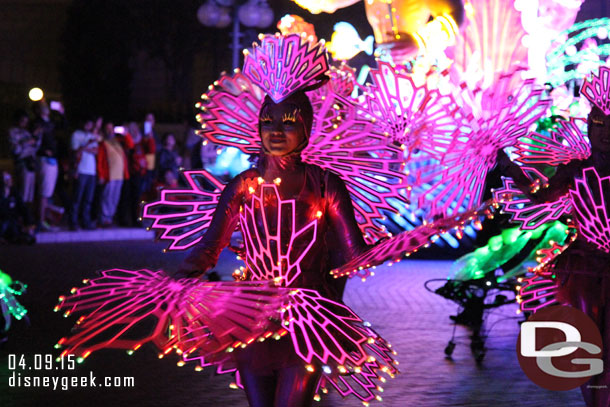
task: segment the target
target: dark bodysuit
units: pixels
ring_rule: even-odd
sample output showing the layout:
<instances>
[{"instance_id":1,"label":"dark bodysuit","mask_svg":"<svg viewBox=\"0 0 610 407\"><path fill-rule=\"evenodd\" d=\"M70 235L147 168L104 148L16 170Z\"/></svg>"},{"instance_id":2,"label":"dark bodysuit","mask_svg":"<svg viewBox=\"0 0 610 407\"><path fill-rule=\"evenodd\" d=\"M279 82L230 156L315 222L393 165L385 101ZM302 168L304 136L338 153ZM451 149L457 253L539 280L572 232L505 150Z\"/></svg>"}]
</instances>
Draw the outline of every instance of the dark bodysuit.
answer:
<instances>
[{"instance_id":1,"label":"dark bodysuit","mask_svg":"<svg viewBox=\"0 0 610 407\"><path fill-rule=\"evenodd\" d=\"M587 241L585 237L579 234L576 239L556 260L554 269L559 283L558 299L579 309L592 318L600 330L603 344L604 373L594 377L581 387L587 406L606 407L610 406L610 255ZM567 194L569 189L575 189L575 179L583 177L583 169L594 167L601 178L610 176L610 154L593 150L591 156L584 161L574 160L557 168L557 172L549 181L548 187L542 189L535 194L527 194L534 203L552 202ZM529 181L515 164L504 164L503 172L513 178L517 186L524 192L528 190ZM610 188L606 188L601 191L605 196L605 202L610 204ZM578 216L575 221L578 225ZM502 162L507 163L505 158Z\"/></svg>"},{"instance_id":2,"label":"dark bodysuit","mask_svg":"<svg viewBox=\"0 0 610 407\"><path fill-rule=\"evenodd\" d=\"M316 290L323 296L335 301L341 301L346 279L334 279L328 272L366 251L367 247L355 218L351 198L343 181L335 174L302 162L299 153L276 157L262 152L257 166L242 173L229 182L223 191L209 228L201 240L191 251L186 261L201 271L207 271L215 265L222 249L227 246L240 218L240 211L246 205L251 205L253 189L259 194L259 176L268 184L279 178L278 192L282 200L295 200L295 230L299 230L317 219L317 232L313 243L308 239L294 240L292 251L297 257L311 244L300 263L301 273L295 277L290 276L290 287L312 289ZM304 362L296 355L290 338L286 337L281 340L255 343L236 353L237 366L251 406L305 406L310 405L320 373L318 368L314 374L305 371ZM270 213L277 213L277 201L263 194L263 209L268 213L267 226L272 233L277 230L277 217ZM279 227L282 235L282 242L290 242L292 214L282 212L282 223ZM262 217L258 216L254 227L263 235ZM250 273L249 279L261 279L260 275ZM255 268L246 261L249 271Z\"/></svg>"}]
</instances>

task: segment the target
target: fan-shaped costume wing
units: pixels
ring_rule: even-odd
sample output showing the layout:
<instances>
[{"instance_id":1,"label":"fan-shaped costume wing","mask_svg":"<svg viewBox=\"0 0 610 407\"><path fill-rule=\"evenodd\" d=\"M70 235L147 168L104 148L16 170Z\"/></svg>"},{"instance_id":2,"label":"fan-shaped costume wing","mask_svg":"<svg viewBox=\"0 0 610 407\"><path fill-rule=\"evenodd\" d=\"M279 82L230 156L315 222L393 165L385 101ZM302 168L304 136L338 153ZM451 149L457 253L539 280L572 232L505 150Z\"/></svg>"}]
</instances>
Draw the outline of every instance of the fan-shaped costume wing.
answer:
<instances>
[{"instance_id":1,"label":"fan-shaped costume wing","mask_svg":"<svg viewBox=\"0 0 610 407\"><path fill-rule=\"evenodd\" d=\"M521 228L525 230L531 230L535 229L544 223L557 220L563 216L569 215L572 210L572 201L567 194L555 201L547 203L536 204L524 195L522 191L515 186L513 180L509 178L503 178L503 188L493 190L494 199L503 206L502 212L511 215L511 222L517 223L521 223Z\"/></svg>"},{"instance_id":2,"label":"fan-shaped costume wing","mask_svg":"<svg viewBox=\"0 0 610 407\"><path fill-rule=\"evenodd\" d=\"M556 297L558 290L558 284L553 273L553 261L562 253L567 249L572 242L575 235L572 233L573 238L563 245L553 243L549 248L539 249L538 266L531 270L534 274L530 277L524 278L520 281L520 288L517 300L522 311L535 312L544 307L558 303Z\"/></svg>"},{"instance_id":3,"label":"fan-shaped costume wing","mask_svg":"<svg viewBox=\"0 0 610 407\"><path fill-rule=\"evenodd\" d=\"M322 367L325 373L320 382L318 388L318 392L322 391L324 393L328 392L327 385L330 383L339 393L343 397L353 395L362 401L367 402L376 399L381 401L381 397L376 393L384 391L381 385L387 379L380 374L383 373L392 378L398 373L396 366L397 362L393 358L397 353L391 349L391 345L369 328L366 322L364 322L365 327L357 329L363 329L363 333L369 338L365 346L367 352L370 356L363 365L350 371L345 367L346 374L332 374L332 369L328 366Z\"/></svg>"},{"instance_id":4,"label":"fan-shaped costume wing","mask_svg":"<svg viewBox=\"0 0 610 407\"><path fill-rule=\"evenodd\" d=\"M521 288L519 298L521 310L527 312L535 312L542 308L558 303L556 297L558 290L557 282L552 278L550 273L545 273L543 274L536 274L530 277L524 278L521 283Z\"/></svg>"},{"instance_id":5,"label":"fan-shaped costume wing","mask_svg":"<svg viewBox=\"0 0 610 407\"><path fill-rule=\"evenodd\" d=\"M515 146L516 161L522 164L522 168L526 174L535 174L543 184L548 180L536 166L543 165L555 166L568 163L573 160L583 160L589 157L591 153L590 146L580 128L582 119L572 119L568 121L560 121L556 123L556 127L547 134L531 133L526 137L519 139ZM547 222L556 220L572 211L572 201L567 194L555 201L539 204L532 203L514 184L511 179L503 179L503 187L493 191L494 198L503 205L503 212L511 215L511 221L522 224L521 228L525 230L532 230Z\"/></svg>"},{"instance_id":6,"label":"fan-shaped costume wing","mask_svg":"<svg viewBox=\"0 0 610 407\"><path fill-rule=\"evenodd\" d=\"M309 144L302 153L303 161L337 173L345 183L350 193L356 214L356 219L367 241L371 243L386 235L385 228L380 222L385 216L382 211L396 212L395 205L404 205L407 201L407 178L402 168L404 162L403 151L396 146L391 144L375 123L358 113L360 108L353 100L325 90L332 86L332 82L309 95L316 115Z\"/></svg>"},{"instance_id":7,"label":"fan-shaped costume wing","mask_svg":"<svg viewBox=\"0 0 610 407\"><path fill-rule=\"evenodd\" d=\"M331 363L337 365L348 364L352 366L362 365L369 357L364 347L367 342L368 338L362 331L354 326L364 322L346 306L321 296L318 292L313 290L298 289L292 291L286 309L287 328L291 333L296 353L306 362L311 363L315 360L323 364Z\"/></svg>"},{"instance_id":8,"label":"fan-shaped costume wing","mask_svg":"<svg viewBox=\"0 0 610 407\"><path fill-rule=\"evenodd\" d=\"M591 167L583 170L582 179L577 179L575 183L575 190L570 190L569 193L574 206L574 210L577 220L579 233L586 238L588 242L596 246L600 250L610 254L610 201L608 198L610 195L610 176L601 179L595 168Z\"/></svg>"},{"instance_id":9,"label":"fan-shaped costume wing","mask_svg":"<svg viewBox=\"0 0 610 407\"><path fill-rule=\"evenodd\" d=\"M450 149L442 159L441 165L420 167L414 175L417 183L412 192L418 198L419 207L429 207L431 216L439 214L448 216L464 209L475 208L480 205L487 173L494 167L498 150L515 144L519 138L527 135L531 126L544 115L551 101L542 99L542 89L536 88L532 81L526 81L514 94L500 102L494 101L493 105L498 107L490 110L488 105L480 105L476 107L478 118L472 113L452 140ZM481 101L495 99L495 88L484 92ZM500 83L497 87L502 88Z\"/></svg>"},{"instance_id":10,"label":"fan-shaped costume wing","mask_svg":"<svg viewBox=\"0 0 610 407\"><path fill-rule=\"evenodd\" d=\"M232 75L223 74L220 79L210 86L209 92L202 95L202 101L195 106L201 110L196 119L202 124L202 130L198 133L216 144L235 147L247 154L257 153L260 149L260 138L258 134L258 118L264 95L261 89L253 83L239 71Z\"/></svg>"},{"instance_id":11,"label":"fan-shaped costume wing","mask_svg":"<svg viewBox=\"0 0 610 407\"><path fill-rule=\"evenodd\" d=\"M74 335L59 340L58 345L65 347L63 354L75 354L84 357L102 348L114 348L136 350L145 343L151 342L165 354L171 351L174 346L185 352L186 345L196 345L199 354L217 355L236 342L249 343L268 332L268 318L277 314L280 304L278 288L265 283L208 283L193 279L174 280L161 271L140 270L136 271L114 269L102 272L102 277L96 278L80 289L72 288L72 295L60 298L56 311L65 310L64 317L74 313L84 313L78 320Z\"/></svg>"},{"instance_id":12,"label":"fan-shaped costume wing","mask_svg":"<svg viewBox=\"0 0 610 407\"><path fill-rule=\"evenodd\" d=\"M526 167L541 164L553 166L557 166L561 164L566 164L573 160L583 160L587 158L591 155L591 149L589 144L580 128L581 128L583 120L579 119L571 118L570 121L558 121L553 129L547 134L531 133L527 137L519 139L515 146L516 148L514 152L517 157L516 160Z\"/></svg>"},{"instance_id":13,"label":"fan-shaped costume wing","mask_svg":"<svg viewBox=\"0 0 610 407\"><path fill-rule=\"evenodd\" d=\"M448 232L453 228L459 229L464 227L467 222L473 221L478 222L478 216L486 216L491 214L490 203L486 202L480 208L462 213L449 218L439 220L432 223L422 225L412 230L407 231L383 241L361 255L331 272L336 277L358 275L359 271L382 264L390 259L397 262L415 252L421 247L429 244L434 235Z\"/></svg>"},{"instance_id":14,"label":"fan-shaped costume wing","mask_svg":"<svg viewBox=\"0 0 610 407\"><path fill-rule=\"evenodd\" d=\"M417 86L409 75L388 63L380 61L378 68L370 72L372 83L367 86L365 94L365 101L363 115L372 118L380 128L381 132L400 144L404 144L409 151L416 149L428 152L435 156L440 156L447 151L455 133L458 129L462 121L461 111L452 95L442 95L438 89L430 89L426 86Z\"/></svg>"},{"instance_id":15,"label":"fan-shaped costume wing","mask_svg":"<svg viewBox=\"0 0 610 407\"><path fill-rule=\"evenodd\" d=\"M159 201L145 204L142 217L153 220L151 227L163 231L158 238L171 240L169 250L179 250L189 248L198 242L209 226L224 185L211 174L204 170L184 171L183 175L187 182L188 188L184 189L163 189Z\"/></svg>"}]
</instances>

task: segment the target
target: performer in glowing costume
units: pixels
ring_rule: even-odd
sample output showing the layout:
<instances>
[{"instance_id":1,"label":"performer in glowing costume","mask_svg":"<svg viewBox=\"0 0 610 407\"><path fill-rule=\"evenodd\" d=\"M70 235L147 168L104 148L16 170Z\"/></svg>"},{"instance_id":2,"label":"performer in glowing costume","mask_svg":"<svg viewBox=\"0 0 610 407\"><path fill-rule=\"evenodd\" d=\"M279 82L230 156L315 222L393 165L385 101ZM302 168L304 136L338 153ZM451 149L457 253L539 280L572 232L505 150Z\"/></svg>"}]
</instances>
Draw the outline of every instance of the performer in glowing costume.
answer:
<instances>
[{"instance_id":1,"label":"performer in glowing costume","mask_svg":"<svg viewBox=\"0 0 610 407\"><path fill-rule=\"evenodd\" d=\"M161 200L147 205L142 216L153 220L152 227L163 230L161 237L172 240L171 249L193 248L181 268L180 277L197 277L213 266L239 223L246 248L239 251L247 266L233 275L244 281L211 283L189 278L171 280L164 272L109 270L82 289L74 288L70 297L61 297L56 310L65 309L65 316L81 311L90 312L78 319L76 334L58 341L65 353L79 353L83 359L97 349L113 347L135 351L148 341L161 348L160 358L174 349L187 361L199 361L200 367L216 364L219 374L238 370L236 387L243 383L251 405L308 405L317 389L326 394L328 382L344 396L353 395L365 402L380 398L380 383L397 372L391 347L341 301L346 275L359 275L366 267L401 258L428 244L434 235L462 226L480 216L477 209L389 238L368 251L366 243L389 235L379 223L384 211L393 210L390 201L406 204L406 176L401 168L403 150L393 145L375 115L361 115L362 107L347 97L353 90L353 77L348 70L330 70L331 81L322 87L329 66L322 44L312 44L297 35L261 37L262 44L246 57L244 71L222 77L203 98L201 119L204 136L217 143L260 154L256 167L241 174L224 187L204 170L184 172L189 188L162 191ZM155 323L152 334L134 339L128 335L137 324L152 319ZM205 190L203 184L211 184L215 191ZM335 268L335 279L327 272Z\"/></svg>"},{"instance_id":2,"label":"performer in glowing costume","mask_svg":"<svg viewBox=\"0 0 610 407\"><path fill-rule=\"evenodd\" d=\"M579 134L569 121L559 130L566 136L569 147L560 143L555 143L555 134L544 142L542 147L538 144L530 151L523 146L519 146L520 162L530 164L538 162L562 163L555 174L542 189L532 192L529 180L517 165L511 162L505 154L500 153L499 162L513 178L516 185L534 202L540 204L519 209L508 204L504 210L514 214L514 219L524 222L524 228L531 228L540 223L571 212L574 217L577 234L569 248L556 246L545 250L543 263L555 268L545 268L540 275L527 281L523 288L525 310L531 300L541 300L540 291L548 294L553 291L549 277L556 275L558 285L556 289L557 299L545 302L549 304L557 301L570 304L586 313L594 320L600 329L604 345L603 354L605 371L581 387L587 406L606 407L610 404L610 309L610 93L610 68L602 67L597 75L583 84L581 92L593 105L587 121L590 155L575 136ZM505 183L505 189L494 192L499 199L513 188ZM534 284L539 284L540 290L536 290ZM565 132L566 128L571 128L573 132ZM521 168L532 170L526 166ZM555 262L549 263L553 257Z\"/></svg>"},{"instance_id":3,"label":"performer in glowing costume","mask_svg":"<svg viewBox=\"0 0 610 407\"><path fill-rule=\"evenodd\" d=\"M301 255L299 273L289 268L291 259L278 259L281 263L278 275L282 285L316 290L325 297L340 302L345 282L333 279L328 272L335 265L339 265L364 251L367 247L356 222L349 193L339 177L316 166L302 163L301 152L308 142L313 118L312 106L304 92L296 92L277 102L267 95L260 113L259 126L263 149L257 167L246 171L235 178L224 188L210 226L200 242L191 251L183 267L195 271L187 274L188 278L197 276L215 265L221 250L229 244L230 237L240 219L240 211L260 210L264 213L279 212L280 208L269 208L282 203L273 198L273 188L260 187L265 184L277 185L277 191L282 199L294 199L294 219L284 219L300 229L315 222L315 240L303 239L293 241L292 250ZM288 337L277 343L265 342L251 345L245 350L238 353L238 368L251 406L272 405L275 398L275 405L306 405L313 399L321 369L309 373L295 352ZM257 280L272 277L258 274L264 268L256 262L266 258L253 256L256 246L252 240L274 231L283 246L279 248L280 252L286 252L291 241L289 224L278 224L275 217L262 218L257 215L242 219L242 226L248 229L250 236L245 236L247 249L246 262ZM252 197L260 195L261 201L253 203L264 208L248 208Z\"/></svg>"},{"instance_id":4,"label":"performer in glowing costume","mask_svg":"<svg viewBox=\"0 0 610 407\"><path fill-rule=\"evenodd\" d=\"M136 350L147 341L162 349L161 357L176 348L185 361L197 360L201 366L217 364L219 374L238 370L238 383L244 386L251 406L309 405L318 389L325 393L328 381L344 396L352 394L364 401L379 399L381 371L392 377L397 371L390 346L340 301L346 280L333 278L328 271L357 257L367 249L362 230L376 230L374 219L382 217L378 209L387 207L384 194L400 201L398 190L404 188L404 177L399 168L401 149L390 145L383 134L370 134L371 120L351 120L357 105L330 90L321 90L315 101L319 116L314 119L312 106L304 91L323 85L329 65L322 45L309 43L297 35L262 37L261 48L255 47L254 57L247 55L243 74L222 78L219 85L228 91L209 92L212 103L204 124L219 127L213 135L249 152L261 150L257 166L237 176L224 187L202 170L185 173L190 189L163 191L161 201L147 205L143 217L154 219L153 227L165 229L164 237L173 240L172 247L193 248L182 266L178 277L197 277L214 265L239 222L246 245L242 255L247 267L239 277L248 281L210 283L188 278L172 281L163 272L112 270L61 300L56 310L67 309L64 315L80 311L91 311L79 319L76 334L58 341L64 352L81 354L83 358L100 348L115 347ZM132 327L150 317L156 322L152 334L136 340L127 337ZM211 182L218 192L204 192L197 181L202 177ZM259 119L252 121L243 113L254 108ZM366 203L355 216L352 200ZM340 170L338 175L320 167L334 165ZM311 128L328 129L328 134L311 134ZM310 135L318 142L308 147ZM320 166L305 163L302 156L309 162L320 162ZM268 95L263 100L260 88ZM245 129L254 128L244 136Z\"/></svg>"}]
</instances>

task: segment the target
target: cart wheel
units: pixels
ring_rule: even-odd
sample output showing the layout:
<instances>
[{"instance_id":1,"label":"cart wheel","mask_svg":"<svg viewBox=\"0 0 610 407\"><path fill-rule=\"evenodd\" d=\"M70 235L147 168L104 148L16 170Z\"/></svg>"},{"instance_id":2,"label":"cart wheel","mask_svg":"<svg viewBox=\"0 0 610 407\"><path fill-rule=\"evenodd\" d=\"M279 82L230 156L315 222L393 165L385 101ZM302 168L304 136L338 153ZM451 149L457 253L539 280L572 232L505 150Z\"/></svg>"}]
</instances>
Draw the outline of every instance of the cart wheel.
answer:
<instances>
[{"instance_id":1,"label":"cart wheel","mask_svg":"<svg viewBox=\"0 0 610 407\"><path fill-rule=\"evenodd\" d=\"M447 357L451 357L452 354L456 346L455 342L451 341L450 340L444 351Z\"/></svg>"}]
</instances>

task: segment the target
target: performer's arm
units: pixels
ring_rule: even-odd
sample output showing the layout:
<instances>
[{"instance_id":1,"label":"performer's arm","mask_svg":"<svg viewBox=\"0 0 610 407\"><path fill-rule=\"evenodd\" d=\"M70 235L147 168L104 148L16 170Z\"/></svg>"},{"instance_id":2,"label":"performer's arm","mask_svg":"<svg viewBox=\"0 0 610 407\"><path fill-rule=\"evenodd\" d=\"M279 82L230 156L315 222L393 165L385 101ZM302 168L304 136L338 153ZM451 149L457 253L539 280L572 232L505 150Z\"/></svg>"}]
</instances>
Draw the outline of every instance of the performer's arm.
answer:
<instances>
[{"instance_id":1,"label":"performer's arm","mask_svg":"<svg viewBox=\"0 0 610 407\"><path fill-rule=\"evenodd\" d=\"M239 213L243 191L243 182L241 174L228 183L222 192L216 209L209 227L198 244L193 247L179 269L178 276L183 277L196 277L200 276L216 265L221 251L225 247L230 243L230 238L236 227L239 217Z\"/></svg>"},{"instance_id":2,"label":"performer's arm","mask_svg":"<svg viewBox=\"0 0 610 407\"><path fill-rule=\"evenodd\" d=\"M555 201L567 193L569 188L572 186L574 177L577 169L581 167L581 161L574 160L564 165L558 166L555 174L548 182L546 186L532 190L534 186L518 165L511 161L503 150L499 150L497 163L500 167L502 174L511 177L515 183L515 186L519 189L533 202L537 204Z\"/></svg>"},{"instance_id":3,"label":"performer's arm","mask_svg":"<svg viewBox=\"0 0 610 407\"><path fill-rule=\"evenodd\" d=\"M330 257L329 269L333 269L341 266L367 250L367 246L355 218L351 197L344 183L339 177L332 173L328 173L326 183L327 214L330 228L326 241ZM338 278L334 278L327 274L327 290L330 295L337 299L341 299L347 282L347 277Z\"/></svg>"},{"instance_id":4,"label":"performer's arm","mask_svg":"<svg viewBox=\"0 0 610 407\"><path fill-rule=\"evenodd\" d=\"M531 197L531 192L533 185L531 181L523 172L520 166L519 166L512 161L504 151L503 149L499 149L497 155L497 161L496 161L502 175L512 178L514 182L516 187L522 191L529 197Z\"/></svg>"},{"instance_id":5,"label":"performer's arm","mask_svg":"<svg viewBox=\"0 0 610 407\"><path fill-rule=\"evenodd\" d=\"M363 238L362 233L356 221L351 198L349 193L343 181L333 173L329 173L327 180L326 191L328 209L327 213L332 232L336 238L336 243L340 251L345 262L349 261L360 254L367 250L368 247Z\"/></svg>"}]
</instances>

